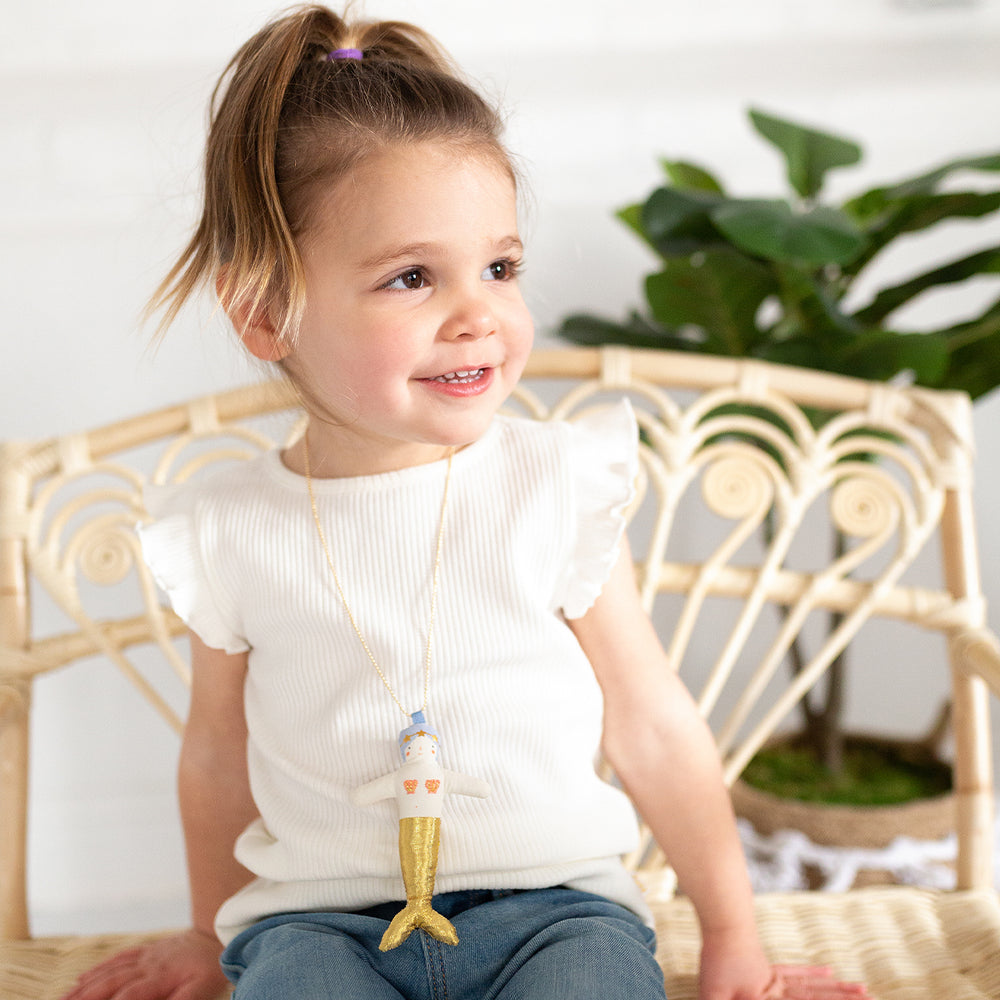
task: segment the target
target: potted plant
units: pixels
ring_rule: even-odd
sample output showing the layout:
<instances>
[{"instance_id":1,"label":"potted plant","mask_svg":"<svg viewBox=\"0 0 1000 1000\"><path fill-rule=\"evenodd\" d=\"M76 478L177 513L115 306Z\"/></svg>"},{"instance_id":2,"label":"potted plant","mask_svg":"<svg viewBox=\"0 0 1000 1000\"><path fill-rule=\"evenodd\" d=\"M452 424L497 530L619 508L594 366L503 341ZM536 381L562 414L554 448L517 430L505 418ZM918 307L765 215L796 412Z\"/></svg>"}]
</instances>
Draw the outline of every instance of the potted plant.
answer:
<instances>
[{"instance_id":1,"label":"potted plant","mask_svg":"<svg viewBox=\"0 0 1000 1000\"><path fill-rule=\"evenodd\" d=\"M567 316L558 335L581 345L616 343L755 358L882 380L906 377L923 386L965 390L974 400L1000 385L1000 297L976 316L956 319L929 329L907 329L899 314L925 292L981 276L1000 276L1000 244L936 263L900 282L872 290L871 266L889 246L946 220L985 220L1000 211L1000 190L990 176L1000 171L1000 153L954 160L910 178L866 190L837 203L821 198L828 172L859 163L863 153L858 143L752 109L748 114L755 131L784 155L790 192L780 199L728 195L717 175L688 161L662 160L666 180L645 201L622 208L617 215L659 255L659 267L645 278L646 308L619 321L586 314ZM857 799L855 787L843 792L844 774L851 767L842 720L845 665L843 657L831 667L825 692L803 703L801 752L770 759L760 753L748 780L769 781L760 771L808 769L826 777L834 789L817 795ZM987 189L954 188L951 181L970 174L987 180ZM922 794L920 786L898 795ZM792 795L809 797L801 786Z\"/></svg>"}]
</instances>

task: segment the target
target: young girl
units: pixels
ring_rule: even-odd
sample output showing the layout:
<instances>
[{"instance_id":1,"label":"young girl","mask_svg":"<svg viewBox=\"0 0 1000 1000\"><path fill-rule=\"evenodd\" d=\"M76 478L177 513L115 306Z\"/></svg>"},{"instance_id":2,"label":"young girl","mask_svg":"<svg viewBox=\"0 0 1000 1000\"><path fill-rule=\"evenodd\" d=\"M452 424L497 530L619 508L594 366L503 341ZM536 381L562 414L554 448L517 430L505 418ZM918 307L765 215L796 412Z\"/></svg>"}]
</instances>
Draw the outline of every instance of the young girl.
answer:
<instances>
[{"instance_id":1,"label":"young girl","mask_svg":"<svg viewBox=\"0 0 1000 1000\"><path fill-rule=\"evenodd\" d=\"M210 1000L234 980L239 1000L416 997L663 1000L648 910L619 858L636 840L635 820L626 796L599 780L592 766L599 744L653 829L697 909L703 936L701 996L706 1000L865 995L819 970L770 969L754 931L750 889L713 742L640 606L622 531L636 463L636 429L626 403L594 423L539 423L496 415L524 368L533 329L517 284L523 251L517 225L515 172L501 142L499 115L458 77L432 39L401 22L349 24L322 7L307 7L271 22L237 53L218 92L207 150L205 206L199 228L158 295L169 316L207 279L250 353L280 366L298 390L310 420L299 442L193 486L163 491L150 499L156 521L141 531L146 559L191 631L193 686L178 775L193 902L193 929L113 959L82 977L71 1000Z\"/></svg>"}]
</instances>

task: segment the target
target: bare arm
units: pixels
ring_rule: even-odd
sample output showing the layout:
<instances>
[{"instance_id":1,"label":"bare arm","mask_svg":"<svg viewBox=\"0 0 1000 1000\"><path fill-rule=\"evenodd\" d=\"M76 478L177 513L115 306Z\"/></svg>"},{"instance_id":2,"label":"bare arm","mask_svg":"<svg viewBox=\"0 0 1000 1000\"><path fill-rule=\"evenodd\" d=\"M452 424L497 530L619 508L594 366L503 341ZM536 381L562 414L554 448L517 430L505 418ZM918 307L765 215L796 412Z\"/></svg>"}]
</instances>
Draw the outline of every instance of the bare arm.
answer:
<instances>
[{"instance_id":1,"label":"bare arm","mask_svg":"<svg viewBox=\"0 0 1000 1000\"><path fill-rule=\"evenodd\" d=\"M179 799L184 830L192 906L192 920L195 930L214 937L213 920L220 905L251 879L250 873L233 858L233 847L237 836L258 814L250 793L246 754L247 731L242 699L247 663L247 654L231 655L204 645L196 636L191 635L192 681L191 705L183 739L178 775Z\"/></svg>"},{"instance_id":2,"label":"bare arm","mask_svg":"<svg viewBox=\"0 0 1000 1000\"><path fill-rule=\"evenodd\" d=\"M694 903L702 933L701 1000L753 1000L757 998L791 996L763 955L756 931L751 887L715 743L687 689L673 669L639 598L627 545L623 544L621 556L598 600L584 616L569 623L594 668L605 702L603 750L676 872L681 889ZM791 977L817 980L828 997L865 995L857 987L835 983L822 970L806 970Z\"/></svg>"},{"instance_id":3,"label":"bare arm","mask_svg":"<svg viewBox=\"0 0 1000 1000\"><path fill-rule=\"evenodd\" d=\"M714 741L684 684L669 663L656 632L641 605L627 548L623 546L622 555L596 603L582 618L569 623L594 667L605 700L604 752L677 873L681 888L693 901L706 942L724 936L756 956L758 951L749 881Z\"/></svg>"},{"instance_id":4,"label":"bare arm","mask_svg":"<svg viewBox=\"0 0 1000 1000\"><path fill-rule=\"evenodd\" d=\"M207 646L191 634L192 683L191 700L180 756L178 784L191 894L192 929L119 954L84 974L64 1000L214 1000L228 986L218 962L222 947L213 930L214 915L221 903L250 880L250 874L232 857L235 837L257 815L250 793L246 761L246 725L243 707L243 688L247 665L246 653L233 656Z\"/></svg>"}]
</instances>

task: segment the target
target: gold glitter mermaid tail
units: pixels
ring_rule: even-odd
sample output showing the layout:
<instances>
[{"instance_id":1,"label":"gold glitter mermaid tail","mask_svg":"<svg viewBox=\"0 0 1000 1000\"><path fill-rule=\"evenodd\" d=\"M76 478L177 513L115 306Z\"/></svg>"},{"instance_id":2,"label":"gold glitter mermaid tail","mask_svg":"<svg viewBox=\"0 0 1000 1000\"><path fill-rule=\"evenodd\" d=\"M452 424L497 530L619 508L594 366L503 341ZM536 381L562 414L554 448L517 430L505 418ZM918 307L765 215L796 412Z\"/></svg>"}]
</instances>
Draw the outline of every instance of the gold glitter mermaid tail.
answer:
<instances>
[{"instance_id":1,"label":"gold glitter mermaid tail","mask_svg":"<svg viewBox=\"0 0 1000 1000\"><path fill-rule=\"evenodd\" d=\"M380 943L380 951L392 950L407 939L414 929L422 928L439 941L453 945L458 944L458 935L450 921L433 910L431 904L433 893L440 837L440 819L436 817L404 817L399 822L399 845L400 861L407 901L406 906L392 920Z\"/></svg>"}]
</instances>

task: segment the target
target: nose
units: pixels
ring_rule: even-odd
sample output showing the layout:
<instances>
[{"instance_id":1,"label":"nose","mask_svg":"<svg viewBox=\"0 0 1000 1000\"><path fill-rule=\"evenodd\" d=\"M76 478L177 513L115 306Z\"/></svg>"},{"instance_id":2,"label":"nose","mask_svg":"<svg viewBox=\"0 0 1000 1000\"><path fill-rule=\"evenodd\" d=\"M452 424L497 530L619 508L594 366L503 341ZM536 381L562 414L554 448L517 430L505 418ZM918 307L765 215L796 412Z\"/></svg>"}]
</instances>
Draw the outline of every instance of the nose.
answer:
<instances>
[{"instance_id":1,"label":"nose","mask_svg":"<svg viewBox=\"0 0 1000 1000\"><path fill-rule=\"evenodd\" d=\"M440 331L441 337L448 340L467 339L481 339L496 332L498 320L496 312L489 300L488 293L479 289L473 290L469 289L455 295L451 303Z\"/></svg>"}]
</instances>

